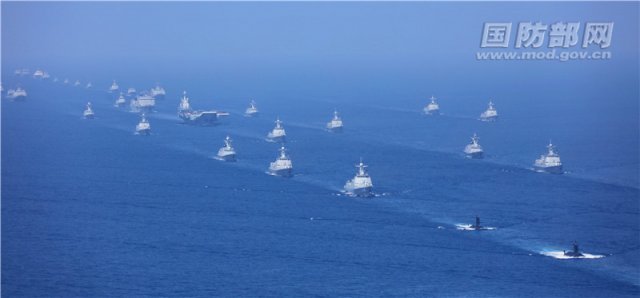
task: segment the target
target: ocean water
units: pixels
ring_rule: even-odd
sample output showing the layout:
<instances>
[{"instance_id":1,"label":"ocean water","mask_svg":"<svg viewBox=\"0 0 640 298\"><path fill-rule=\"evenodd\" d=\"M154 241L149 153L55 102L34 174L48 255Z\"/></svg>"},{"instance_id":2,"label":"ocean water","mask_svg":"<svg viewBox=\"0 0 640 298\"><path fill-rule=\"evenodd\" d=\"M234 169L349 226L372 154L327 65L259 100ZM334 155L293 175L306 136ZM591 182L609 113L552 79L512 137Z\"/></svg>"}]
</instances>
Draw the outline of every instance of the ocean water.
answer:
<instances>
[{"instance_id":1,"label":"ocean water","mask_svg":"<svg viewBox=\"0 0 640 298\"><path fill-rule=\"evenodd\" d=\"M194 108L219 108L232 113L213 128L182 125L175 113L181 91L167 83L167 99L158 102L157 111L148 115L154 133L147 137L132 133L140 116L113 107L113 96L106 93L107 79L90 90L54 82L4 76L5 84L21 83L30 93L25 102L2 101L2 294L9 297L172 296L428 296L634 297L640 293L638 218L638 186L628 182L637 180L637 155L606 154L574 137L572 128L561 127L553 133L568 172L563 175L536 173L529 168L534 159L544 152L547 139L530 126L539 111L527 117L506 102L496 102L502 119L492 124L475 119L486 103L476 99L473 109L456 109L451 100L442 99L443 116L431 117L420 115L425 99L392 100L371 96L371 103L341 100L342 96L310 96L304 100L270 95L256 99L262 114L255 119L241 116L250 99L235 98L222 92L217 100L205 95L216 93L202 87L189 92ZM265 174L269 162L276 158L278 145L264 141L277 115L283 120L288 136L286 145L293 160L295 176L289 179ZM355 174L354 164L362 157L369 167L377 196L366 199L349 197L340 192L344 182ZM484 160L468 160L460 154L472 132L477 132L488 155ZM212 159L227 134L232 137L239 157L235 164ZM572 241L578 241L585 252L600 257L589 259L556 259L557 251L569 249ZM345 121L345 133L333 134L322 129L336 107ZM491 230L478 232L458 230L456 225L472 223L477 214ZM81 117L86 101L92 101L97 119L86 120ZM606 147L622 150L622 140ZM568 122L596 121L574 118Z\"/></svg>"}]
</instances>

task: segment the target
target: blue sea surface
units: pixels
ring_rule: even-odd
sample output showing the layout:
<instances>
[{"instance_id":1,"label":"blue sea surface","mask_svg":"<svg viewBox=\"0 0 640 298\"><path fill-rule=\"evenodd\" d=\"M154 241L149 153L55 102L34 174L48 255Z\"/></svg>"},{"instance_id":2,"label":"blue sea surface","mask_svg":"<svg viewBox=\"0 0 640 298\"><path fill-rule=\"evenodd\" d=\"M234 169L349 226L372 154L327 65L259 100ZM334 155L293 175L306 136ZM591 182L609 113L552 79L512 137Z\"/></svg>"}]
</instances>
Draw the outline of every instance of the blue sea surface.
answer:
<instances>
[{"instance_id":1,"label":"blue sea surface","mask_svg":"<svg viewBox=\"0 0 640 298\"><path fill-rule=\"evenodd\" d=\"M154 133L148 137L133 134L138 115L113 107L113 97L102 90L90 90L26 78L21 80L30 94L25 102L2 102L2 293L7 296L335 296L637 296L639 292L638 188L595 180L572 173L582 159L572 155L570 136L557 139L569 173L561 176L533 172L528 162L544 152L545 138L536 144L522 123L529 120L512 117L507 107L497 106L504 117L495 123L484 123L470 117L447 116L431 117L420 115L421 106L341 104L339 108L346 124L345 133L335 135L322 129L337 103L319 98L301 101L264 98L258 102L262 113L257 119L241 116L248 100L218 100L232 114L213 127L199 127L182 124L175 114L180 92L173 88L149 118ZM278 114L285 123L295 175L291 180L265 174L269 162L276 158L278 145L264 140ZM355 174L354 165L361 156L368 165L377 196L369 199L352 198L339 192L345 181ZM543 251L568 249L574 239L588 252L606 256L600 259L562 260L542 255ZM485 160L468 160L459 153L473 131L479 132L488 155ZM226 135L232 136L238 155L238 163L225 163L212 158ZM459 231L454 225L472 222L475 215L497 230L478 232ZM80 115L87 100L93 103L96 119L86 121ZM191 105L205 108L213 103L194 94ZM608 162L594 151L592 164ZM514 157L499 155L510 150Z\"/></svg>"},{"instance_id":2,"label":"blue sea surface","mask_svg":"<svg viewBox=\"0 0 640 298\"><path fill-rule=\"evenodd\" d=\"M607 6L599 3L474 4L428 3L188 3L129 3L2 3L2 85L5 90L22 85L29 94L23 103L1 98L2 297L254 297L258 296L539 297L638 297L640 293L640 152L637 2ZM513 23L542 16L549 20L611 20L617 23L611 61L478 61L474 58L482 23L510 16ZM159 81L168 94L147 117L153 130L149 137L134 134L140 115L113 106L116 94L106 93L114 78L122 88L150 89ZM286 178L266 174L270 162L278 156L279 144L264 140L279 116L287 132L286 146L294 166L294 177ZM194 109L217 109L231 113L213 127L185 125L176 114L182 91L187 91ZM366 163L374 185L374 198L355 198L342 193L343 184L354 175L360 157ZM532 171L533 161L545 152L549 139L556 145L567 172L560 176ZM486 153L483 160L466 159L461 151L475 132ZM586 253L602 257L590 259L558 259L547 254L570 249L575 240ZM233 139L238 162L224 162L213 158L227 135ZM449 24L454 36L439 32L437 45L423 35L461 12L466 18ZM60 82L12 75L18 67L43 68ZM336 108L345 122L344 133L330 133L324 129ZM495 123L477 120L491 98L501 116ZM421 112L431 95L437 96L443 115L427 116ZM464 231L457 226L472 223L477 215L492 230ZM256 100L261 115L252 119L242 115L251 100ZM83 119L82 113L87 102L92 102L96 119ZM78 87L61 84L64 78L83 83Z\"/></svg>"}]
</instances>

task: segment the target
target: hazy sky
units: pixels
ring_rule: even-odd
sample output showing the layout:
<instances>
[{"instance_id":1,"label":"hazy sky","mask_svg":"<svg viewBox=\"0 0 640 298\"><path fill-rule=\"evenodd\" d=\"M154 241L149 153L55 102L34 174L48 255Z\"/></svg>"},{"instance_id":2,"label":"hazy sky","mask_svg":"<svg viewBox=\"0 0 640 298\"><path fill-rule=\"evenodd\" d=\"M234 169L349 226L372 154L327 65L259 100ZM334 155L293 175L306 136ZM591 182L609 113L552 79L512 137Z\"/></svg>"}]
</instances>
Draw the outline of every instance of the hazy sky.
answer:
<instances>
[{"instance_id":1,"label":"hazy sky","mask_svg":"<svg viewBox=\"0 0 640 298\"><path fill-rule=\"evenodd\" d=\"M365 67L370 66L414 68L427 67L434 63L461 66L474 61L473 53L478 50L483 23L494 21L518 22L523 21L562 22L615 21L615 28L611 50L619 61L637 58L638 36L638 3L531 3L527 4L495 2L481 3L423 3L417 2L395 3L364 3L254 2L226 3L109 2L91 3L87 2L25 3L2 1L2 57L5 64L79 65L98 66L104 64L168 64L175 66L236 68L244 66L281 68L305 65L316 67Z\"/></svg>"},{"instance_id":2,"label":"hazy sky","mask_svg":"<svg viewBox=\"0 0 640 298\"><path fill-rule=\"evenodd\" d=\"M460 82L484 96L480 90L513 89L513 95L529 91L531 85L547 86L557 92L570 93L579 88L597 90L596 96L605 96L611 88L623 89L638 95L638 2L604 3L558 3L554 2L520 3L490 2L483 3L369 2L188 2L97 2L31 2L23 3L2 1L2 52L3 74L7 75L17 67L43 68L81 77L91 71L93 78L103 75L104 85L116 76L149 77L147 84L155 82L159 73L168 81L167 73L182 79L205 73L217 74L230 80L240 80L254 75L255 84L275 76L281 76L281 83L291 80L335 81L317 87L334 88L358 78L373 77L390 84L399 84L395 89L410 88L402 84L410 80L434 83L429 89L459 89ZM529 61L489 62L476 60L484 22L524 22L528 21L548 24L559 22L615 22L611 47L613 59L605 61ZM578 44L571 50L582 50Z\"/></svg>"}]
</instances>

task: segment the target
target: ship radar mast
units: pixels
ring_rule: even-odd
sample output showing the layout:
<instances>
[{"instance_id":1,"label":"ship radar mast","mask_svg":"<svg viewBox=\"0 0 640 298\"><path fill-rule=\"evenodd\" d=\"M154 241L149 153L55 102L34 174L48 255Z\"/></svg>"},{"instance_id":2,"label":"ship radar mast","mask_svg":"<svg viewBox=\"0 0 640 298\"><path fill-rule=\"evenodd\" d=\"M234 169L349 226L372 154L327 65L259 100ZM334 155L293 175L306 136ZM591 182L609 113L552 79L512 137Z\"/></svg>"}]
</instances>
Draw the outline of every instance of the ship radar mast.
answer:
<instances>
[{"instance_id":1,"label":"ship radar mast","mask_svg":"<svg viewBox=\"0 0 640 298\"><path fill-rule=\"evenodd\" d=\"M231 138L228 136L227 135L224 141L225 145L227 148L231 148Z\"/></svg>"},{"instance_id":2,"label":"ship radar mast","mask_svg":"<svg viewBox=\"0 0 640 298\"><path fill-rule=\"evenodd\" d=\"M471 139L473 144L475 145L479 144L478 143L479 138L476 133L474 133Z\"/></svg>"},{"instance_id":3,"label":"ship radar mast","mask_svg":"<svg viewBox=\"0 0 640 298\"><path fill-rule=\"evenodd\" d=\"M367 166L363 163L362 158L360 158L360 161L358 165L356 165L356 168L358 168L358 176L365 176L367 175L366 170L365 170Z\"/></svg>"},{"instance_id":4,"label":"ship radar mast","mask_svg":"<svg viewBox=\"0 0 640 298\"><path fill-rule=\"evenodd\" d=\"M548 155L555 155L555 150L554 152L555 147L552 143L550 139L548 146L547 144L548 151Z\"/></svg>"},{"instance_id":5,"label":"ship radar mast","mask_svg":"<svg viewBox=\"0 0 640 298\"><path fill-rule=\"evenodd\" d=\"M183 96L181 99L180 108L182 111L186 111L190 110L189 98L187 96L187 92L185 91L183 91Z\"/></svg>"},{"instance_id":6,"label":"ship radar mast","mask_svg":"<svg viewBox=\"0 0 640 298\"><path fill-rule=\"evenodd\" d=\"M430 97L431 103L434 103L435 105L435 101L436 99L433 95Z\"/></svg>"},{"instance_id":7,"label":"ship radar mast","mask_svg":"<svg viewBox=\"0 0 640 298\"><path fill-rule=\"evenodd\" d=\"M282 128L281 126L282 122L279 118L278 116L275 122L276 124L276 128Z\"/></svg>"},{"instance_id":8,"label":"ship radar mast","mask_svg":"<svg viewBox=\"0 0 640 298\"><path fill-rule=\"evenodd\" d=\"M279 159L287 159L286 152L286 150L284 146L283 146L278 150L280 151L280 155Z\"/></svg>"}]
</instances>

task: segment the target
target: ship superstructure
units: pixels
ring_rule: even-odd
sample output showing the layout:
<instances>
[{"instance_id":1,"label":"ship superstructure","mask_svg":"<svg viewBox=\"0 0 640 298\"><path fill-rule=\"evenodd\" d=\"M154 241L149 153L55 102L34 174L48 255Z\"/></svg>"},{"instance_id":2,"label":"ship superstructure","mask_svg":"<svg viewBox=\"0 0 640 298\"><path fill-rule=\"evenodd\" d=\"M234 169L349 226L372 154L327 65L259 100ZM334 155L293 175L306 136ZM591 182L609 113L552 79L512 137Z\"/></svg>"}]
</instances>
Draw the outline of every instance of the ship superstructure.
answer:
<instances>
[{"instance_id":1,"label":"ship superstructure","mask_svg":"<svg viewBox=\"0 0 640 298\"><path fill-rule=\"evenodd\" d=\"M293 167L292 162L288 155L286 154L286 150L283 145L279 150L280 153L278 157L275 161L270 163L269 169L269 173L276 175L287 177L291 176Z\"/></svg>"},{"instance_id":2,"label":"ship superstructure","mask_svg":"<svg viewBox=\"0 0 640 298\"><path fill-rule=\"evenodd\" d=\"M424 113L428 115L439 115L440 113L440 109L435 97L433 96L431 96L430 100L430 104L429 102L424 109Z\"/></svg>"},{"instance_id":3,"label":"ship superstructure","mask_svg":"<svg viewBox=\"0 0 640 298\"><path fill-rule=\"evenodd\" d=\"M464 151L465 155L470 158L483 158L483 150L482 146L478 143L479 139L479 137L474 132L474 134L471 138L471 143L465 146Z\"/></svg>"},{"instance_id":4,"label":"ship superstructure","mask_svg":"<svg viewBox=\"0 0 640 298\"><path fill-rule=\"evenodd\" d=\"M219 149L217 155L218 159L220 159L226 161L235 161L236 159L236 152L232 145L232 141L230 137L228 135L224 140L224 146Z\"/></svg>"},{"instance_id":5,"label":"ship superstructure","mask_svg":"<svg viewBox=\"0 0 640 298\"><path fill-rule=\"evenodd\" d=\"M560 158L559 154L555 151L555 146L550 142L547 146L548 151L546 155L541 155L540 158L535 160L534 167L536 170L541 171L557 174L563 173L563 165Z\"/></svg>"},{"instance_id":6,"label":"ship superstructure","mask_svg":"<svg viewBox=\"0 0 640 298\"><path fill-rule=\"evenodd\" d=\"M480 119L484 121L493 121L497 120L498 117L498 113L492 101L489 101L488 108L480 115Z\"/></svg>"},{"instance_id":7,"label":"ship superstructure","mask_svg":"<svg viewBox=\"0 0 640 298\"><path fill-rule=\"evenodd\" d=\"M352 179L347 181L343 189L348 193L357 196L367 197L372 195L372 188L373 186L371 178L366 170L367 166L360 159L360 163L356 165L357 170L356 174Z\"/></svg>"},{"instance_id":8,"label":"ship superstructure","mask_svg":"<svg viewBox=\"0 0 640 298\"><path fill-rule=\"evenodd\" d=\"M326 126L329 131L336 132L342 132L343 128L343 122L341 118L339 116L337 111L334 111L334 115L332 119L328 122Z\"/></svg>"}]
</instances>

